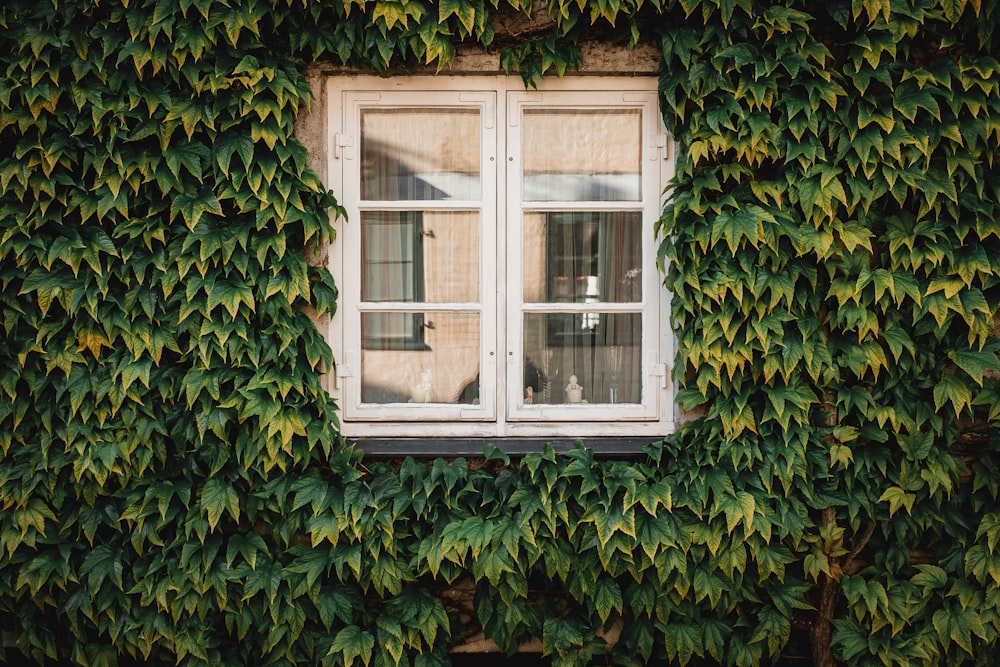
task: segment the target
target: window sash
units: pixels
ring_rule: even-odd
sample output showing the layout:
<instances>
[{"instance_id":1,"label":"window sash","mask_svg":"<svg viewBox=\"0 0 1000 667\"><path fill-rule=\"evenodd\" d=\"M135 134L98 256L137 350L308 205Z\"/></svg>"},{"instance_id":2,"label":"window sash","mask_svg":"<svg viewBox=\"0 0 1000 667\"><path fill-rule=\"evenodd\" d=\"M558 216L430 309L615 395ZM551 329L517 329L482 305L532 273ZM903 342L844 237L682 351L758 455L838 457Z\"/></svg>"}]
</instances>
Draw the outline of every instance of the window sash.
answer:
<instances>
[{"instance_id":1,"label":"window sash","mask_svg":"<svg viewBox=\"0 0 1000 667\"><path fill-rule=\"evenodd\" d=\"M586 98L573 93L548 92L513 92L508 95L508 152L519 151L519 158L507 163L507 202L509 267L508 284L517 286L508 290L507 310L510 314L506 336L511 353L507 377L507 419L513 421L553 421L614 422L624 420L655 420L660 414L662 397L654 373L660 361L656 335L660 328L659 301L653 297L661 291L650 276L655 276L655 249L650 238L641 243L640 297L637 301L620 303L594 297L589 302L537 301L525 299L526 269L524 255L538 239L526 235L527 219L542 212L551 219L561 216L580 219L588 215L641 213L645 224L659 216L659 169L648 168L659 125L655 94L625 96L619 91L587 94ZM642 166L638 200L609 201L596 191L600 199L540 202L526 187L524 173L530 160L523 145L536 140L526 129L530 121L525 117L547 108L557 109L567 114L576 109L587 115L595 109L614 109L622 113L638 111L642 129L637 163ZM575 364L583 368L560 368L559 385L546 391L551 402L537 402L527 387L520 386L538 349L546 358L563 357L562 365ZM593 322L593 329L561 343L546 331L544 344L528 345L524 339L528 323L547 313L549 322L561 316L564 321ZM631 403L612 402L615 370L606 358L611 356L608 346L621 348L629 358L630 377L638 371L638 396L630 391ZM601 333L601 323L602 319L616 321L612 313L639 315L640 340L617 341ZM608 146L609 137L581 138L584 146ZM576 403L568 387L581 384L583 395ZM554 372L548 382L557 381ZM597 343L602 335L606 344ZM570 353L558 350L567 346Z\"/></svg>"},{"instance_id":2,"label":"window sash","mask_svg":"<svg viewBox=\"0 0 1000 667\"><path fill-rule=\"evenodd\" d=\"M487 147L496 143L495 132L490 132L486 111L493 106L494 94L470 95L428 93L372 92L343 93L342 103L343 127L355 150L342 150L340 164L343 179L342 202L352 219L374 212L418 212L424 220L435 212L471 212L478 218L478 248L475 259L478 301L427 302L430 286L424 284L413 300L365 301L356 284L363 268L359 252L346 252L342 255L345 276L352 277L341 281L344 349L342 358L348 359L349 374L342 378L344 420L444 421L495 420L495 387L480 380L479 403L444 403L440 397L456 392L441 392L442 383L471 384L467 375L486 373L489 365L488 347L495 350L495 308L483 302L482 295L496 292L489 272L484 270L484 240L495 225L495 208L486 204L496 197L496 161L486 159ZM478 200L441 198L431 192L433 188L419 173L419 166L402 166L401 147L388 151L381 166L361 133L363 120L371 110L370 117L399 112L404 119L407 113L460 117L466 125L470 114L476 114L480 140ZM476 352L474 362L461 353L463 373L436 373L433 367L449 350L430 341L442 328L440 321L467 321L476 321ZM373 323L381 318L391 322L410 322L408 330L395 329L395 339L377 350L361 335L363 323ZM384 366L383 375L393 386L376 391L366 381L366 368L377 364ZM338 241L348 248L360 248L358 225L348 222L339 229ZM377 186L366 190L386 199L363 199L362 170L376 170ZM420 391L426 371L430 371L430 392ZM379 395L384 402L366 402L373 395Z\"/></svg>"}]
</instances>

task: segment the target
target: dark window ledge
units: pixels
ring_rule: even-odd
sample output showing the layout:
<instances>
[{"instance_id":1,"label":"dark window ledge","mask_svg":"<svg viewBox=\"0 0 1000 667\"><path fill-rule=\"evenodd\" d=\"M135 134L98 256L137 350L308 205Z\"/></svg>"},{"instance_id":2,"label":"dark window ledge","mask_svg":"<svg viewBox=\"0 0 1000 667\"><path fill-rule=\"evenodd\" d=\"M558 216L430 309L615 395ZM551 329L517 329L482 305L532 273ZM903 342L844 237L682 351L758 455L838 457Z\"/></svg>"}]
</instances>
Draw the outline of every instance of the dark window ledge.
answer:
<instances>
[{"instance_id":1,"label":"dark window ledge","mask_svg":"<svg viewBox=\"0 0 1000 667\"><path fill-rule=\"evenodd\" d=\"M546 443L550 443L556 452L567 451L582 445L603 456L632 456L644 453L644 446L660 440L655 435L632 437L543 438L348 438L349 441L370 457L394 457L403 456L426 457L482 456L485 445L492 444L510 456L518 456L541 451Z\"/></svg>"}]
</instances>

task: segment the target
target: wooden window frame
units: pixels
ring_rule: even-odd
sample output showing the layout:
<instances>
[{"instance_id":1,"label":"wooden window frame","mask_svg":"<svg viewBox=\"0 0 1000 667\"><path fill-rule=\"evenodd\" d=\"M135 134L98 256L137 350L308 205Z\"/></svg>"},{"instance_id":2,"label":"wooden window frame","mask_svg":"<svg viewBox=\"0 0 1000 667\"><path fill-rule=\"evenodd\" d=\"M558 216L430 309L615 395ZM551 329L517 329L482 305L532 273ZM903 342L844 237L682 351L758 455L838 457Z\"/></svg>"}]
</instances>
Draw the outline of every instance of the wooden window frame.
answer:
<instances>
[{"instance_id":1,"label":"wooden window frame","mask_svg":"<svg viewBox=\"0 0 1000 667\"><path fill-rule=\"evenodd\" d=\"M327 135L329 184L348 213L347 219L333 220L337 239L330 251L330 267L341 290L340 304L330 326L330 340L337 361L331 391L341 407L341 431L352 440L440 442L436 450L447 454L449 438L456 442L553 439L597 438L635 442L660 436L675 429L676 409L669 369L675 342L669 323L669 298L656 265L656 241L653 229L666 198L665 188L674 172L671 144L658 111L655 76L573 76L541 81L537 90L525 90L518 76L420 76L387 78L338 74L327 79L328 120ZM435 310L476 314L480 319L480 403L364 403L361 399L361 358L360 315L368 306L360 299L360 224L355 223L363 209L412 210L412 202L363 202L360 198L360 173L356 165L360 110L367 107L475 107L481 115L481 154L482 196L481 200L420 202L423 211L479 211L479 302L428 307L430 320ZM523 212L624 210L642 211L642 302L625 304L601 304L601 312L633 312L642 315L642 404L526 404L521 400L525 373L521 321L526 313L559 311L569 314L587 311L587 304L525 303L521 286ZM523 202L518 168L521 157L519 120L525 109L549 108L565 109L641 109L642 198L635 202ZM406 312L406 304L389 304L382 307Z\"/></svg>"}]
</instances>

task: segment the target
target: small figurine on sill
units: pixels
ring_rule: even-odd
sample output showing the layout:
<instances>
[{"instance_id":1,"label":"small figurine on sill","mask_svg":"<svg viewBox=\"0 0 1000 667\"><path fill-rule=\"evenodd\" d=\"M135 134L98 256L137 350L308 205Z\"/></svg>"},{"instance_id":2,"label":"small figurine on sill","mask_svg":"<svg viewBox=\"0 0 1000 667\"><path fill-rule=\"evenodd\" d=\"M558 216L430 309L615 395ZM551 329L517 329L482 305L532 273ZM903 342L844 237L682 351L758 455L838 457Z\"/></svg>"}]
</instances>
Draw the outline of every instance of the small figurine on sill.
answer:
<instances>
[{"instance_id":1,"label":"small figurine on sill","mask_svg":"<svg viewBox=\"0 0 1000 667\"><path fill-rule=\"evenodd\" d=\"M583 387L578 382L577 376L575 374L570 376L569 383L565 388L566 396L566 403L580 403L583 401L582 397Z\"/></svg>"},{"instance_id":2,"label":"small figurine on sill","mask_svg":"<svg viewBox=\"0 0 1000 667\"><path fill-rule=\"evenodd\" d=\"M432 386L431 379L431 370L425 368L420 371L420 380L418 384L413 387L411 402L418 403L427 403L431 402L431 390Z\"/></svg>"},{"instance_id":3,"label":"small figurine on sill","mask_svg":"<svg viewBox=\"0 0 1000 667\"><path fill-rule=\"evenodd\" d=\"M524 388L524 405L533 404L533 397L534 391L533 387L529 386Z\"/></svg>"}]
</instances>

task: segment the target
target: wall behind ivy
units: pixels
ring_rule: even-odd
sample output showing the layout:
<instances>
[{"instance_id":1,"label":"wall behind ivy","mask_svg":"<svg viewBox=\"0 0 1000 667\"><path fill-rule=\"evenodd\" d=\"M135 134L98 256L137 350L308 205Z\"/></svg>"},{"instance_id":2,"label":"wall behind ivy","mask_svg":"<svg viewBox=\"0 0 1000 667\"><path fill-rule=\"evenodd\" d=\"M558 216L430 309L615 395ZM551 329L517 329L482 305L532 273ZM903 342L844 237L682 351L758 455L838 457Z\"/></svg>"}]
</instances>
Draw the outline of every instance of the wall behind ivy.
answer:
<instances>
[{"instance_id":1,"label":"wall behind ivy","mask_svg":"<svg viewBox=\"0 0 1000 667\"><path fill-rule=\"evenodd\" d=\"M7 1L0 9L0 626L33 661L79 664L448 664L448 649L480 631L507 651L534 637L556 662L768 664L810 651L816 664L995 664L1000 628L1000 340L997 335L1000 267L1000 10L981 0L802 0L550 1L549 18L516 38L493 27L530 7L516 0L331 2L174 0L113 2ZM681 148L672 201L659 224L666 285L674 294L681 404L705 414L634 460L597 460L585 449L559 454L549 449L513 462L494 449L482 460L367 462L338 439L336 408L319 382L333 360L312 319L336 308L336 285L306 260L332 241L326 210L338 211L293 134L293 120L312 95L301 72L314 59L400 74L422 64L447 67L458 44L487 46L529 82L579 66L581 38L652 43L664 49L660 89L665 120Z\"/></svg>"}]
</instances>

